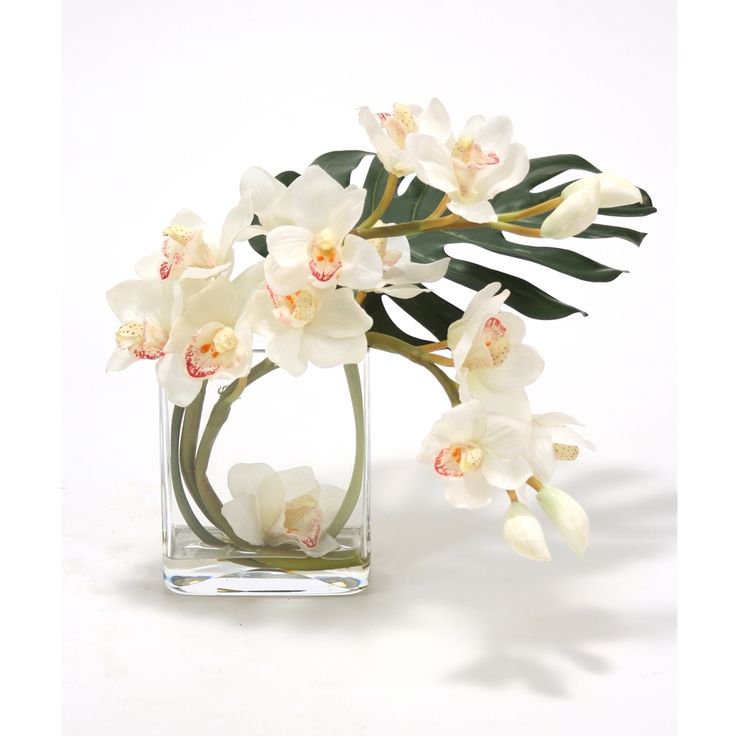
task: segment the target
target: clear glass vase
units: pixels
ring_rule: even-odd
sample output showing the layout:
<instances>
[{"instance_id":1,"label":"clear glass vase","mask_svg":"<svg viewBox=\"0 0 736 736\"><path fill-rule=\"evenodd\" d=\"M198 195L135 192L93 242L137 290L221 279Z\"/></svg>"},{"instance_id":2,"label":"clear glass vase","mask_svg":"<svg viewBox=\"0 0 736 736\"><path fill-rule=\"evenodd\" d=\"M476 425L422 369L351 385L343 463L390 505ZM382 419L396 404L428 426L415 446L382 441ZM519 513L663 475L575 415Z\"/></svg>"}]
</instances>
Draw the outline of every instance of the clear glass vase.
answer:
<instances>
[{"instance_id":1,"label":"clear glass vase","mask_svg":"<svg viewBox=\"0 0 736 736\"><path fill-rule=\"evenodd\" d=\"M367 586L370 567L369 488L368 357L361 364L322 369L311 366L297 379L266 360L262 351L254 351L253 367L247 381L209 382L192 404L184 409L169 404L162 391L160 398L164 583L172 592L199 595L327 595L356 593Z\"/></svg>"}]
</instances>

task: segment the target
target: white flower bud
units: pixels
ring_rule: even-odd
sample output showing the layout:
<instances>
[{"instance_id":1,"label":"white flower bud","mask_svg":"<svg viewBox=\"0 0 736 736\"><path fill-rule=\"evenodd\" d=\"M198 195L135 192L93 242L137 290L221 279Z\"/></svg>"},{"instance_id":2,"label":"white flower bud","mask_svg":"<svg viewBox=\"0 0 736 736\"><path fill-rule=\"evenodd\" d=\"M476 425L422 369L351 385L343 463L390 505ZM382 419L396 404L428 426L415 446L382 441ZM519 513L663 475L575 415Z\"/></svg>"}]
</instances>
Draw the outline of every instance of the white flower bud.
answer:
<instances>
[{"instance_id":1,"label":"white flower bud","mask_svg":"<svg viewBox=\"0 0 736 736\"><path fill-rule=\"evenodd\" d=\"M600 195L599 208L605 208L621 206L642 202L642 193L633 183L621 176L610 172L606 172L585 177L569 185L562 191L561 196L566 199L571 195L589 185L590 180L597 180L600 186Z\"/></svg>"},{"instance_id":2,"label":"white flower bud","mask_svg":"<svg viewBox=\"0 0 736 736\"><path fill-rule=\"evenodd\" d=\"M535 516L527 506L515 500L510 505L505 516L503 526L503 533L504 537L513 550L522 556L532 560L547 561L551 558L541 526Z\"/></svg>"},{"instance_id":3,"label":"white flower bud","mask_svg":"<svg viewBox=\"0 0 736 736\"><path fill-rule=\"evenodd\" d=\"M536 495L536 499L551 519L566 542L578 557L582 558L588 543L589 529L589 520L585 511L579 503L568 494L554 486L544 485Z\"/></svg>"},{"instance_id":4,"label":"white flower bud","mask_svg":"<svg viewBox=\"0 0 736 736\"><path fill-rule=\"evenodd\" d=\"M563 201L543 222L541 226L542 237L554 239L562 239L576 235L588 228L594 221L597 215L600 202L601 185L595 177L591 177L574 183L580 186L567 196L563 195Z\"/></svg>"}]
</instances>

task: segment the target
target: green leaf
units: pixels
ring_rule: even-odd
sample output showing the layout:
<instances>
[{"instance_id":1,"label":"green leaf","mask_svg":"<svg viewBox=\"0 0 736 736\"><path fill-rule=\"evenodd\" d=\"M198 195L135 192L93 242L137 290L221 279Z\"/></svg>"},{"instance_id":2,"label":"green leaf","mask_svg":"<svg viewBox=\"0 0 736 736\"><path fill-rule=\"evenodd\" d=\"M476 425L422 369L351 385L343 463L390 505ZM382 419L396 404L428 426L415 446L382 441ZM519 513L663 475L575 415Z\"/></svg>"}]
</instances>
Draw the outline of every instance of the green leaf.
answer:
<instances>
[{"instance_id":1,"label":"green leaf","mask_svg":"<svg viewBox=\"0 0 736 736\"><path fill-rule=\"evenodd\" d=\"M554 247L519 244L506 239L501 232L487 228L436 231L415 235L410 238L410 244L416 259L423 254L433 260L446 256L444 245L451 243L466 243L476 245L489 251L539 264L554 270L579 279L594 282L608 282L618 277L623 271L605 265L570 250Z\"/></svg>"},{"instance_id":2,"label":"green leaf","mask_svg":"<svg viewBox=\"0 0 736 736\"><path fill-rule=\"evenodd\" d=\"M452 259L447 274L448 279L478 291L490 283L496 281L500 282L502 287L509 289L511 293L506 303L521 313L533 318L546 320L551 319L558 319L576 313L580 313L587 317L587 313L576 307L566 304L521 278L487 268L474 263L458 259Z\"/></svg>"},{"instance_id":3,"label":"green leaf","mask_svg":"<svg viewBox=\"0 0 736 736\"><path fill-rule=\"evenodd\" d=\"M384 192L388 177L388 173L378 157L375 155L368 170L363 186L367 192L364 208L361 218L361 221L365 220L370 213L374 211Z\"/></svg>"},{"instance_id":4,"label":"green leaf","mask_svg":"<svg viewBox=\"0 0 736 736\"><path fill-rule=\"evenodd\" d=\"M376 293L368 293L362 305L363 309L372 317L373 323L372 330L378 332L390 335L415 345L423 344L426 341L413 336L406 333L397 326L390 317L383 304L381 295Z\"/></svg>"},{"instance_id":5,"label":"green leaf","mask_svg":"<svg viewBox=\"0 0 736 736\"><path fill-rule=\"evenodd\" d=\"M350 184L350 177L354 169L358 166L365 156L371 155L370 152L358 150L345 150L343 151L334 151L323 154L313 161L313 165L319 166L334 178L341 186L346 187Z\"/></svg>"},{"instance_id":6,"label":"green leaf","mask_svg":"<svg viewBox=\"0 0 736 736\"><path fill-rule=\"evenodd\" d=\"M295 179L299 177L299 173L291 170L287 170L280 173L275 176L275 178L288 187Z\"/></svg>"},{"instance_id":7,"label":"green leaf","mask_svg":"<svg viewBox=\"0 0 736 736\"><path fill-rule=\"evenodd\" d=\"M390 297L394 303L433 334L438 341L447 339L448 326L462 317L463 311L451 303L443 299L433 292L424 292L413 298L409 299L401 299Z\"/></svg>"}]
</instances>

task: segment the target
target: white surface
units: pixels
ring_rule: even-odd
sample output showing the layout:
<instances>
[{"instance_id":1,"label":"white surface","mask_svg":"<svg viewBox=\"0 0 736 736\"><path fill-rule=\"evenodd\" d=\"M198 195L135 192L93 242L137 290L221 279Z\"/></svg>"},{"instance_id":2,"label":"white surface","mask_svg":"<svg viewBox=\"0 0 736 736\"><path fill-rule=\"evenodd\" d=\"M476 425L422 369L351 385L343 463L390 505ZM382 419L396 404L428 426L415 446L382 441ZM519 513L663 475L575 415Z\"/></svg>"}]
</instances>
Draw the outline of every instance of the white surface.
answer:
<instances>
[{"instance_id":1,"label":"white surface","mask_svg":"<svg viewBox=\"0 0 736 736\"><path fill-rule=\"evenodd\" d=\"M65 312L65 380L66 734L242 733L431 733L500 727L522 733L670 734L673 729L674 541L672 311L673 21L670 3L616 3L467 3L423 5L316 3L67 2L65 25L65 240L69 262ZM543 351L548 368L530 393L537 411L566 410L582 418L600 450L561 472L557 482L579 498L591 514L592 542L585 562L577 561L548 534L554 561L541 566L515 557L499 538L503 502L476 513L450 510L430 473L412 461L424 433L445 406L430 377L385 356L373 363L374 466L373 581L368 592L341 600L192 600L165 594L159 578L155 384L143 365L109 378L103 372L115 323L104 303L105 288L132 275L132 262L158 246L158 232L178 208L189 205L216 226L237 194L238 175L250 163L272 169L301 168L324 150L369 147L353 113L361 103L384 109L396 99L424 101L436 93L461 120L470 113L510 113L532 156L575 151L646 186L661 211L651 218L623 223L651 231L641 250L620 242L574 241L577 251L632 272L611 284L585 284L521 261L487 260L528 279L592 315L529 325L529 341Z\"/></svg>"}]
</instances>

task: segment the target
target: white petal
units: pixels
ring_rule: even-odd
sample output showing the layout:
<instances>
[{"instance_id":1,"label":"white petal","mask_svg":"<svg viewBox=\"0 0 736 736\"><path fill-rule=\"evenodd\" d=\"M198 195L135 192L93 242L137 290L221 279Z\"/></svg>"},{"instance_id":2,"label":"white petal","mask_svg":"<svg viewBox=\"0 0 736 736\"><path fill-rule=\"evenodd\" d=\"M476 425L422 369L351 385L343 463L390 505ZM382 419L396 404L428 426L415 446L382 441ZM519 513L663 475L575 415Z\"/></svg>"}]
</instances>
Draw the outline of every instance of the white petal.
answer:
<instances>
[{"instance_id":1,"label":"white petal","mask_svg":"<svg viewBox=\"0 0 736 736\"><path fill-rule=\"evenodd\" d=\"M422 283L429 283L437 281L441 279L445 276L451 260L450 258L443 258L427 264L410 262L392 267L386 270L384 274L384 280L389 283L393 284Z\"/></svg>"},{"instance_id":2,"label":"white petal","mask_svg":"<svg viewBox=\"0 0 736 736\"><path fill-rule=\"evenodd\" d=\"M561 490L552 486L544 485L536 495L536 499L551 519L566 542L578 557L582 558L588 543L589 531L589 520L585 511L579 503L568 494Z\"/></svg>"},{"instance_id":3,"label":"white petal","mask_svg":"<svg viewBox=\"0 0 736 736\"><path fill-rule=\"evenodd\" d=\"M452 200L448 203L448 210L470 222L481 223L491 222L497 220L497 216L490 202L484 199L476 202L467 202Z\"/></svg>"},{"instance_id":4,"label":"white petal","mask_svg":"<svg viewBox=\"0 0 736 736\"><path fill-rule=\"evenodd\" d=\"M307 556L315 558L321 557L332 551L339 549L340 545L333 537L327 534L321 534L316 546L311 548L305 545L300 542L299 545L302 550Z\"/></svg>"},{"instance_id":5,"label":"white petal","mask_svg":"<svg viewBox=\"0 0 736 736\"><path fill-rule=\"evenodd\" d=\"M273 221L273 215L279 201L286 191L286 186L260 167L251 167L241 176L240 189L241 196L247 193L251 194L254 211L259 215L259 219L264 226L269 229L278 225L287 223L283 221Z\"/></svg>"},{"instance_id":6,"label":"white petal","mask_svg":"<svg viewBox=\"0 0 736 736\"><path fill-rule=\"evenodd\" d=\"M220 252L224 253L235 242L246 240L258 234L265 233L265 229L261 227L251 225L254 213L251 194L249 192L242 196L240 201L228 214L223 225L220 241Z\"/></svg>"},{"instance_id":7,"label":"white petal","mask_svg":"<svg viewBox=\"0 0 736 736\"><path fill-rule=\"evenodd\" d=\"M416 297L418 294L430 291L430 289L422 288L410 285L383 286L375 288L371 290L373 292L390 295L392 298L407 299Z\"/></svg>"},{"instance_id":8,"label":"white petal","mask_svg":"<svg viewBox=\"0 0 736 736\"><path fill-rule=\"evenodd\" d=\"M280 226L269 232L267 236L268 253L280 267L292 267L300 265L306 266L309 260L309 246L314 237L313 232L303 227L295 226Z\"/></svg>"},{"instance_id":9,"label":"white petal","mask_svg":"<svg viewBox=\"0 0 736 736\"><path fill-rule=\"evenodd\" d=\"M319 503L322 514L322 521L323 531L328 528L336 516L342 504L346 494L346 489L328 485L320 487Z\"/></svg>"},{"instance_id":10,"label":"white petal","mask_svg":"<svg viewBox=\"0 0 736 736\"><path fill-rule=\"evenodd\" d=\"M600 198L600 186L597 180L593 178L571 194L542 222L541 233L543 237L555 239L562 239L576 235L588 228L594 221L597 216Z\"/></svg>"},{"instance_id":11,"label":"white petal","mask_svg":"<svg viewBox=\"0 0 736 736\"><path fill-rule=\"evenodd\" d=\"M265 474L261 479L256 489L255 495L257 499L258 512L261 528L265 531L274 527L283 516L285 497L285 490L280 472L273 474Z\"/></svg>"},{"instance_id":12,"label":"white petal","mask_svg":"<svg viewBox=\"0 0 736 736\"><path fill-rule=\"evenodd\" d=\"M511 458L522 452L528 441L531 430L530 425L516 419L504 416L488 415L486 419L486 427L482 438L483 446L499 458Z\"/></svg>"},{"instance_id":13,"label":"white petal","mask_svg":"<svg viewBox=\"0 0 736 736\"><path fill-rule=\"evenodd\" d=\"M227 478L228 489L233 497L240 496L246 494L254 495L261 482L266 476L277 473L272 467L264 463L238 463L230 468Z\"/></svg>"},{"instance_id":14,"label":"white petal","mask_svg":"<svg viewBox=\"0 0 736 736\"><path fill-rule=\"evenodd\" d=\"M583 178L567 186L561 193L565 198L589 185L590 180L596 179L600 186L600 198L599 207L605 208L620 206L642 202L643 198L641 191L630 181L616 174L609 172L606 172Z\"/></svg>"},{"instance_id":15,"label":"white petal","mask_svg":"<svg viewBox=\"0 0 736 736\"><path fill-rule=\"evenodd\" d=\"M292 294L302 289L309 283L310 275L308 268L301 264L289 267L285 267L279 266L271 256L268 256L265 262L265 280L271 290L278 295L287 295Z\"/></svg>"},{"instance_id":16,"label":"white petal","mask_svg":"<svg viewBox=\"0 0 736 736\"><path fill-rule=\"evenodd\" d=\"M308 494L315 496L314 491L319 491L319 484L316 479L312 468L307 466L301 466L278 472L284 487L284 499L287 501L298 496ZM320 493L316 493L317 498Z\"/></svg>"},{"instance_id":17,"label":"white petal","mask_svg":"<svg viewBox=\"0 0 736 736\"><path fill-rule=\"evenodd\" d=\"M162 252L158 251L142 258L135 264L135 272L141 279L150 280L161 280L160 267L163 261Z\"/></svg>"},{"instance_id":18,"label":"white petal","mask_svg":"<svg viewBox=\"0 0 736 736\"><path fill-rule=\"evenodd\" d=\"M342 246L343 267L338 278L339 284L350 288L368 290L375 286L382 280L383 272L383 265L380 257L376 250L365 240L355 235L347 235Z\"/></svg>"},{"instance_id":19,"label":"white petal","mask_svg":"<svg viewBox=\"0 0 736 736\"><path fill-rule=\"evenodd\" d=\"M344 221L354 214L357 221L362 209L365 190L346 190L319 166L313 165L307 168L303 174L290 185L289 191L293 221L315 233L332 225L330 218L335 217ZM343 232L338 234L341 238L354 223Z\"/></svg>"},{"instance_id":20,"label":"white petal","mask_svg":"<svg viewBox=\"0 0 736 736\"><path fill-rule=\"evenodd\" d=\"M414 162L418 178L425 183L446 193L454 192L458 187L451 161L451 154L447 147L438 139L430 135L414 134L408 134L406 141L407 150Z\"/></svg>"},{"instance_id":21,"label":"white petal","mask_svg":"<svg viewBox=\"0 0 736 736\"><path fill-rule=\"evenodd\" d=\"M267 356L275 363L292 375L297 377L303 374L307 366L307 361L303 349L304 329L285 326L281 330L273 332L267 336L266 349Z\"/></svg>"},{"instance_id":22,"label":"white petal","mask_svg":"<svg viewBox=\"0 0 736 736\"><path fill-rule=\"evenodd\" d=\"M495 487L506 488L516 488L524 484L528 478L532 475L531 467L525 458L520 455L509 459L490 458L488 463L484 463L481 470L487 481L489 483Z\"/></svg>"},{"instance_id":23,"label":"white petal","mask_svg":"<svg viewBox=\"0 0 736 736\"><path fill-rule=\"evenodd\" d=\"M450 505L457 508L464 508L473 509L485 506L492 501L493 488L488 483L482 473L475 471L466 474L459 478L446 479L444 489L445 498Z\"/></svg>"},{"instance_id":24,"label":"white petal","mask_svg":"<svg viewBox=\"0 0 736 736\"><path fill-rule=\"evenodd\" d=\"M318 333L310 332L308 328L305 328L302 344L302 353L308 361L321 368L331 368L340 365L358 363L365 357L367 350L367 341L364 334L355 337L341 338L328 338Z\"/></svg>"},{"instance_id":25,"label":"white petal","mask_svg":"<svg viewBox=\"0 0 736 736\"><path fill-rule=\"evenodd\" d=\"M108 305L121 322L150 320L163 328L168 328L173 300L171 285L158 281L127 280L110 289L106 294Z\"/></svg>"},{"instance_id":26,"label":"white petal","mask_svg":"<svg viewBox=\"0 0 736 736\"><path fill-rule=\"evenodd\" d=\"M361 107L358 112L358 121L366 131L371 142L376 150L378 158L388 172L403 176L411 171L411 167L406 166L406 155L385 132L374 114L366 107Z\"/></svg>"},{"instance_id":27,"label":"white petal","mask_svg":"<svg viewBox=\"0 0 736 736\"><path fill-rule=\"evenodd\" d=\"M419 116L417 121L418 129L421 133L438 138L441 142L445 143L451 134L451 124L447 110L441 102L436 98L432 98L425 109Z\"/></svg>"},{"instance_id":28,"label":"white petal","mask_svg":"<svg viewBox=\"0 0 736 736\"><path fill-rule=\"evenodd\" d=\"M196 230L204 229L208 226L196 213L189 209L182 209L172 218L171 223L173 225L178 225Z\"/></svg>"},{"instance_id":29,"label":"white petal","mask_svg":"<svg viewBox=\"0 0 736 736\"><path fill-rule=\"evenodd\" d=\"M136 360L130 353L128 350L124 350L116 347L111 355L106 368L106 372L115 371L121 371L133 364Z\"/></svg>"},{"instance_id":30,"label":"white petal","mask_svg":"<svg viewBox=\"0 0 736 736\"><path fill-rule=\"evenodd\" d=\"M526 147L514 142L509 148L504 159L495 171L492 180L486 180L484 176L479 176L476 181L479 190L484 190L486 198L491 199L499 193L519 184L528 174L530 165Z\"/></svg>"},{"instance_id":31,"label":"white petal","mask_svg":"<svg viewBox=\"0 0 736 736\"><path fill-rule=\"evenodd\" d=\"M541 526L535 516L528 507L518 501L511 503L505 515L503 526L503 533L504 537L514 551L528 559L546 561L550 560L550 555Z\"/></svg>"},{"instance_id":32,"label":"white petal","mask_svg":"<svg viewBox=\"0 0 736 736\"><path fill-rule=\"evenodd\" d=\"M482 118L482 116L475 116L469 119L459 137L468 136L472 137L482 149L492 151L500 155L505 152L511 142L513 131L511 119L506 116L497 116L487 119Z\"/></svg>"},{"instance_id":33,"label":"white petal","mask_svg":"<svg viewBox=\"0 0 736 736\"><path fill-rule=\"evenodd\" d=\"M355 300L350 289L337 289L331 292L321 292L320 307L310 325L306 328L310 333L321 335L328 339L361 336L372 326L373 321Z\"/></svg>"},{"instance_id":34,"label":"white petal","mask_svg":"<svg viewBox=\"0 0 736 736\"><path fill-rule=\"evenodd\" d=\"M158 382L164 388L168 401L178 406L186 407L194 400L201 390L202 384L201 380L192 378L187 372L182 355L178 354L167 354L157 362L156 371Z\"/></svg>"},{"instance_id":35,"label":"white petal","mask_svg":"<svg viewBox=\"0 0 736 736\"><path fill-rule=\"evenodd\" d=\"M264 545L261 523L258 517L257 501L254 495L245 494L234 498L222 505L222 514L230 525L237 536L250 544L259 545Z\"/></svg>"},{"instance_id":36,"label":"white petal","mask_svg":"<svg viewBox=\"0 0 736 736\"><path fill-rule=\"evenodd\" d=\"M552 438L546 430L538 426L534 426L528 447L525 452L525 457L529 462L533 475L544 483L548 482L553 475L555 463Z\"/></svg>"}]
</instances>

